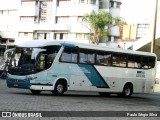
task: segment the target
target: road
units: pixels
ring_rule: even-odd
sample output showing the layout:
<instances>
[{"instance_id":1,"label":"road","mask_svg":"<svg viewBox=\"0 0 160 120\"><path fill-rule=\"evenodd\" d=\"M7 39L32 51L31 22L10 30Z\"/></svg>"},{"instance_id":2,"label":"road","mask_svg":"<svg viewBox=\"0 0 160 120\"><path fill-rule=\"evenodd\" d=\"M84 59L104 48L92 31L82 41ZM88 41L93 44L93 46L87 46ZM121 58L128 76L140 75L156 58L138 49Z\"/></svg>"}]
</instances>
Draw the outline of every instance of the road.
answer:
<instances>
[{"instance_id":1,"label":"road","mask_svg":"<svg viewBox=\"0 0 160 120\"><path fill-rule=\"evenodd\" d=\"M125 114L127 114L126 111L156 111L160 111L160 91L157 90L155 93L149 94L135 94L130 98L120 98L115 95L111 95L110 97L101 97L96 93L72 92L68 92L63 96L54 96L48 91L43 92L39 95L32 95L30 91L29 90L12 88L7 88L6 83L6 81L0 79L0 109L1 113L4 111L22 111L20 112L27 111L40 111L44 112L48 111L52 111L52 115L54 110L55 111L110 111L113 113L115 111L121 112L125 110ZM61 120L68 119L75 120L79 119L82 120L95 119L97 120L104 119L103 114L102 116L98 114L94 117L70 117L73 115L69 115L64 117L55 117L55 118L47 116L40 118L36 118L34 119L42 120L40 119L44 120L63 119ZM112 117L107 117L107 120L109 119L113 120L137 119L141 120L144 119L153 120L151 119L156 120L160 119L160 118L153 116L155 117L146 117L146 118L138 116L139 117L123 117L125 118L110 116ZM0 117L0 120L2 119L6 120L14 120L12 119L19 120L23 119L25 120L30 119L28 118L8 118ZM33 118L30 118L32 120ZM83 116L83 112L82 115Z\"/></svg>"}]
</instances>

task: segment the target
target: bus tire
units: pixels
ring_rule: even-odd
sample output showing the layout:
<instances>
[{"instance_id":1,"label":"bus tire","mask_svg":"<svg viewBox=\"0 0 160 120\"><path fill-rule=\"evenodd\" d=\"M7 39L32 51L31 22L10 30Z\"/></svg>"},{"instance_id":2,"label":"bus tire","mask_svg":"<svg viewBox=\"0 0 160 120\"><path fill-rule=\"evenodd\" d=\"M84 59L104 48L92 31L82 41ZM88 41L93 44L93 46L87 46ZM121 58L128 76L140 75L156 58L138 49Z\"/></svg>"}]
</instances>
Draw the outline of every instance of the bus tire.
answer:
<instances>
[{"instance_id":1,"label":"bus tire","mask_svg":"<svg viewBox=\"0 0 160 120\"><path fill-rule=\"evenodd\" d=\"M39 95L41 92L41 90L31 90L32 94L37 95Z\"/></svg>"},{"instance_id":2,"label":"bus tire","mask_svg":"<svg viewBox=\"0 0 160 120\"><path fill-rule=\"evenodd\" d=\"M118 95L120 96L128 98L132 95L133 91L133 85L131 84L126 84L123 89L123 92L120 94Z\"/></svg>"},{"instance_id":3,"label":"bus tire","mask_svg":"<svg viewBox=\"0 0 160 120\"><path fill-rule=\"evenodd\" d=\"M99 92L100 96L105 97L109 97L111 93L101 92Z\"/></svg>"},{"instance_id":4,"label":"bus tire","mask_svg":"<svg viewBox=\"0 0 160 120\"><path fill-rule=\"evenodd\" d=\"M62 81L58 81L55 85L54 91L52 91L53 95L60 96L62 96L65 90L65 85Z\"/></svg>"}]
</instances>

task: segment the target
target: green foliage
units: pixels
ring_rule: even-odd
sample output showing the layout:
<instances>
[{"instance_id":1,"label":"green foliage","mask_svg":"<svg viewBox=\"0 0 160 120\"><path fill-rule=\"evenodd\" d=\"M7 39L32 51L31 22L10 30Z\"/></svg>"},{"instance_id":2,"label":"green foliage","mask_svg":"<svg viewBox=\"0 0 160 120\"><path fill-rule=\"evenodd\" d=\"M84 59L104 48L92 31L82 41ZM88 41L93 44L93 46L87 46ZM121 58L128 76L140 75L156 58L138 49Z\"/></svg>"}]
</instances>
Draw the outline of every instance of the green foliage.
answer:
<instances>
[{"instance_id":1,"label":"green foliage","mask_svg":"<svg viewBox=\"0 0 160 120\"><path fill-rule=\"evenodd\" d=\"M116 18L113 18L110 13L109 13L105 11L101 11L97 13L96 13L93 11L92 13L88 14L85 15L82 20L84 20L82 21L87 24L85 25L90 27L88 27L93 34L90 35L89 38L92 42L94 44L99 44L100 39L102 36L106 36L108 37L110 33L109 30L110 27L118 24L121 24L121 20ZM114 22L115 24L112 23Z\"/></svg>"}]
</instances>

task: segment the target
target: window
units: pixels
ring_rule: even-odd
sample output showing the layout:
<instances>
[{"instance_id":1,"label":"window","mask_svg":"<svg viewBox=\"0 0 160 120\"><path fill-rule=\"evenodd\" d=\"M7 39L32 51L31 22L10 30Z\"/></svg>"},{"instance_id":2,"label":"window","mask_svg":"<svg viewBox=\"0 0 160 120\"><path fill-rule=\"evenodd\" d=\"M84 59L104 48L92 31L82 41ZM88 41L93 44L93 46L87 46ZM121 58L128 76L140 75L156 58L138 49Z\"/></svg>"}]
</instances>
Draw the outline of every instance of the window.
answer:
<instances>
[{"instance_id":1,"label":"window","mask_svg":"<svg viewBox=\"0 0 160 120\"><path fill-rule=\"evenodd\" d=\"M149 57L148 60L148 67L150 68L154 68L155 64L155 57Z\"/></svg>"},{"instance_id":2,"label":"window","mask_svg":"<svg viewBox=\"0 0 160 120\"><path fill-rule=\"evenodd\" d=\"M77 21L77 22L82 23L83 16L82 18L82 16L78 16Z\"/></svg>"},{"instance_id":3,"label":"window","mask_svg":"<svg viewBox=\"0 0 160 120\"><path fill-rule=\"evenodd\" d=\"M110 1L110 8L113 8L114 6L114 1Z\"/></svg>"},{"instance_id":4,"label":"window","mask_svg":"<svg viewBox=\"0 0 160 120\"><path fill-rule=\"evenodd\" d=\"M79 0L79 3L84 3L85 0Z\"/></svg>"},{"instance_id":5,"label":"window","mask_svg":"<svg viewBox=\"0 0 160 120\"><path fill-rule=\"evenodd\" d=\"M60 59L60 61L64 62L68 62L77 63L78 61L77 62L78 58L78 50L73 48L65 48Z\"/></svg>"},{"instance_id":6,"label":"window","mask_svg":"<svg viewBox=\"0 0 160 120\"><path fill-rule=\"evenodd\" d=\"M59 4L56 6L65 6L70 5L71 1L72 0L58 0L57 4Z\"/></svg>"},{"instance_id":7,"label":"window","mask_svg":"<svg viewBox=\"0 0 160 120\"><path fill-rule=\"evenodd\" d=\"M121 4L120 2L117 2L117 4L116 8L120 8Z\"/></svg>"},{"instance_id":8,"label":"window","mask_svg":"<svg viewBox=\"0 0 160 120\"><path fill-rule=\"evenodd\" d=\"M145 69L149 69L154 67L155 63L155 58L153 57L143 56L142 59L142 68Z\"/></svg>"},{"instance_id":9,"label":"window","mask_svg":"<svg viewBox=\"0 0 160 120\"><path fill-rule=\"evenodd\" d=\"M87 33L88 34L84 34L84 39L89 39L89 34Z\"/></svg>"},{"instance_id":10,"label":"window","mask_svg":"<svg viewBox=\"0 0 160 120\"><path fill-rule=\"evenodd\" d=\"M128 67L135 68L141 68L141 56L135 55L128 55Z\"/></svg>"},{"instance_id":11,"label":"window","mask_svg":"<svg viewBox=\"0 0 160 120\"><path fill-rule=\"evenodd\" d=\"M19 32L19 37L32 38L33 37L33 33L31 32Z\"/></svg>"},{"instance_id":12,"label":"window","mask_svg":"<svg viewBox=\"0 0 160 120\"><path fill-rule=\"evenodd\" d=\"M69 17L67 16L58 16L60 17L56 17L56 23L68 23L69 21Z\"/></svg>"},{"instance_id":13,"label":"window","mask_svg":"<svg viewBox=\"0 0 160 120\"><path fill-rule=\"evenodd\" d=\"M141 56L135 56L135 68L141 68Z\"/></svg>"},{"instance_id":14,"label":"window","mask_svg":"<svg viewBox=\"0 0 160 120\"><path fill-rule=\"evenodd\" d=\"M88 0L88 3L91 4L96 4L96 0Z\"/></svg>"},{"instance_id":15,"label":"window","mask_svg":"<svg viewBox=\"0 0 160 120\"><path fill-rule=\"evenodd\" d=\"M81 49L79 55L80 53L79 62L81 63L85 63L94 64L95 62L95 52L91 50L89 50Z\"/></svg>"},{"instance_id":16,"label":"window","mask_svg":"<svg viewBox=\"0 0 160 120\"><path fill-rule=\"evenodd\" d=\"M85 34L80 33L77 33L76 35L76 39L83 39L84 35Z\"/></svg>"},{"instance_id":17,"label":"window","mask_svg":"<svg viewBox=\"0 0 160 120\"><path fill-rule=\"evenodd\" d=\"M6 15L4 16L9 15L9 10L0 10L0 15Z\"/></svg>"},{"instance_id":18,"label":"window","mask_svg":"<svg viewBox=\"0 0 160 120\"><path fill-rule=\"evenodd\" d=\"M24 16L22 17L21 15L20 20L22 22L34 22L35 20L35 18L33 17L28 16Z\"/></svg>"},{"instance_id":19,"label":"window","mask_svg":"<svg viewBox=\"0 0 160 120\"><path fill-rule=\"evenodd\" d=\"M68 34L66 33L55 33L55 39L61 39L59 40L63 39L64 39L64 40L68 38Z\"/></svg>"},{"instance_id":20,"label":"window","mask_svg":"<svg viewBox=\"0 0 160 120\"><path fill-rule=\"evenodd\" d=\"M23 6L32 6L36 5L36 2L34 1L22 1L21 4Z\"/></svg>"},{"instance_id":21,"label":"window","mask_svg":"<svg viewBox=\"0 0 160 120\"><path fill-rule=\"evenodd\" d=\"M126 67L127 63L126 64L127 60L127 55L125 54L120 54L120 67Z\"/></svg>"},{"instance_id":22,"label":"window","mask_svg":"<svg viewBox=\"0 0 160 120\"><path fill-rule=\"evenodd\" d=\"M97 56L95 57L97 57L96 62L96 64L103 65L104 61L104 52L97 52Z\"/></svg>"},{"instance_id":23,"label":"window","mask_svg":"<svg viewBox=\"0 0 160 120\"><path fill-rule=\"evenodd\" d=\"M103 65L111 65L112 62L111 59L112 61L111 54L112 53L106 52L97 51L97 55L96 58L97 56L96 63L96 64Z\"/></svg>"},{"instance_id":24,"label":"window","mask_svg":"<svg viewBox=\"0 0 160 120\"><path fill-rule=\"evenodd\" d=\"M58 52L60 48L59 46L48 46L43 48L47 50L46 51L40 52L40 53L37 57L37 70L39 71L44 70L50 68Z\"/></svg>"},{"instance_id":25,"label":"window","mask_svg":"<svg viewBox=\"0 0 160 120\"><path fill-rule=\"evenodd\" d=\"M115 66L120 66L120 58L119 54L115 53L113 54L112 55L112 65Z\"/></svg>"},{"instance_id":26,"label":"window","mask_svg":"<svg viewBox=\"0 0 160 120\"><path fill-rule=\"evenodd\" d=\"M132 55L128 55L128 67L134 68L134 56Z\"/></svg>"},{"instance_id":27,"label":"window","mask_svg":"<svg viewBox=\"0 0 160 120\"><path fill-rule=\"evenodd\" d=\"M149 30L150 26L149 24L138 24L137 27L137 38L140 38L146 36Z\"/></svg>"},{"instance_id":28,"label":"window","mask_svg":"<svg viewBox=\"0 0 160 120\"><path fill-rule=\"evenodd\" d=\"M40 39L49 39L50 37L50 33L37 33L37 38Z\"/></svg>"},{"instance_id":29,"label":"window","mask_svg":"<svg viewBox=\"0 0 160 120\"><path fill-rule=\"evenodd\" d=\"M103 9L103 1L101 0L99 0L99 9Z\"/></svg>"},{"instance_id":30,"label":"window","mask_svg":"<svg viewBox=\"0 0 160 120\"><path fill-rule=\"evenodd\" d=\"M95 55L94 51L88 51L88 63L94 64L95 62Z\"/></svg>"}]
</instances>

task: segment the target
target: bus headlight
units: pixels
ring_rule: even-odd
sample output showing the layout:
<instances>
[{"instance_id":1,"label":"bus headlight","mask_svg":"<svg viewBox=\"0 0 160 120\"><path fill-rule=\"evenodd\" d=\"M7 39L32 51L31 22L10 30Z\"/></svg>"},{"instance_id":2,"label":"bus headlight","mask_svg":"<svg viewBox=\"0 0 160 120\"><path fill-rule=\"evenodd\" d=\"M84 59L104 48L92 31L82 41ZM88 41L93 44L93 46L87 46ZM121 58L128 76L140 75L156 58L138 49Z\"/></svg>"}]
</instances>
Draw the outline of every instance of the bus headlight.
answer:
<instances>
[{"instance_id":1,"label":"bus headlight","mask_svg":"<svg viewBox=\"0 0 160 120\"><path fill-rule=\"evenodd\" d=\"M36 79L38 77L32 77L24 79L26 81L28 81Z\"/></svg>"}]
</instances>

